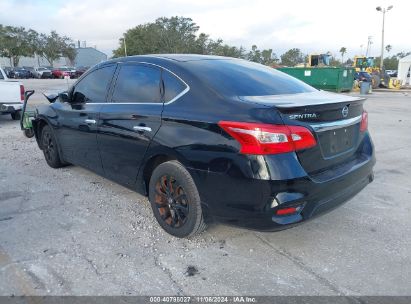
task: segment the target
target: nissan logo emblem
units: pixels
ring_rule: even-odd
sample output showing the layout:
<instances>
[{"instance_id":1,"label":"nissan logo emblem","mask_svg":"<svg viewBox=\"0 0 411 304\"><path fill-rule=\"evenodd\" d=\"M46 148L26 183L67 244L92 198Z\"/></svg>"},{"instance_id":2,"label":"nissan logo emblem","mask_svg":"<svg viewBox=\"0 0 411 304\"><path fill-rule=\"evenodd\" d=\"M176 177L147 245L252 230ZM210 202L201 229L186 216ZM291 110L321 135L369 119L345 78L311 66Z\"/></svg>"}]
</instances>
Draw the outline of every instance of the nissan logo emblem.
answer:
<instances>
[{"instance_id":1,"label":"nissan logo emblem","mask_svg":"<svg viewBox=\"0 0 411 304\"><path fill-rule=\"evenodd\" d=\"M348 106L345 106L342 110L342 115L344 118L348 116L349 109Z\"/></svg>"}]
</instances>

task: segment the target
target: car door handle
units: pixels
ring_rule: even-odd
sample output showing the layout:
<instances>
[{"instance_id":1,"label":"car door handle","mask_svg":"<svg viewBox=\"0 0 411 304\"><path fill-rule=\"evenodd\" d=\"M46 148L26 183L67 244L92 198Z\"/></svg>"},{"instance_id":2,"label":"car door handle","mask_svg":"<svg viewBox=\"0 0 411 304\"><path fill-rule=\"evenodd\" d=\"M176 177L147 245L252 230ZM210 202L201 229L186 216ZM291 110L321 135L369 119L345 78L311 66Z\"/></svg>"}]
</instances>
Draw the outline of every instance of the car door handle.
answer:
<instances>
[{"instance_id":1,"label":"car door handle","mask_svg":"<svg viewBox=\"0 0 411 304\"><path fill-rule=\"evenodd\" d=\"M85 119L84 122L88 124L96 124L96 120L92 119Z\"/></svg>"},{"instance_id":2,"label":"car door handle","mask_svg":"<svg viewBox=\"0 0 411 304\"><path fill-rule=\"evenodd\" d=\"M135 126L132 128L136 131L141 131L150 132L153 130L149 127L143 126Z\"/></svg>"}]
</instances>

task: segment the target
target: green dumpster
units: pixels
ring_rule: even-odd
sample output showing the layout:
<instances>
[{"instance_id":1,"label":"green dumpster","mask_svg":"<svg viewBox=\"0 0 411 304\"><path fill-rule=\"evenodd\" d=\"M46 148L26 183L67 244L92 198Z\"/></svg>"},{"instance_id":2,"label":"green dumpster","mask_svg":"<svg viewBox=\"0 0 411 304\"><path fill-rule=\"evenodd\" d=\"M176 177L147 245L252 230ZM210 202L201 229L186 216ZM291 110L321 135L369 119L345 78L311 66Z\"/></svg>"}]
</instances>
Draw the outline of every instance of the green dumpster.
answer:
<instances>
[{"instance_id":1,"label":"green dumpster","mask_svg":"<svg viewBox=\"0 0 411 304\"><path fill-rule=\"evenodd\" d=\"M355 70L354 68L336 67L306 67L308 68L300 67L285 67L283 68L278 68L278 70L288 74L296 78L301 80L310 85L318 89L330 91L340 92L347 91L351 91L353 87Z\"/></svg>"}]
</instances>

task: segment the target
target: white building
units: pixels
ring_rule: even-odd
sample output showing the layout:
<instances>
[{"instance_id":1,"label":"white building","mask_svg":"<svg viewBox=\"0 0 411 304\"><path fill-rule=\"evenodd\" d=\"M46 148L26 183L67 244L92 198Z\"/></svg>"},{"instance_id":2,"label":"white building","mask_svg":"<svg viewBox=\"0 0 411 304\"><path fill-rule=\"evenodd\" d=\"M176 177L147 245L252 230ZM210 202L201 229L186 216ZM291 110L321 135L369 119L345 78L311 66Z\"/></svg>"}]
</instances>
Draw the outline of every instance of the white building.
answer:
<instances>
[{"instance_id":1,"label":"white building","mask_svg":"<svg viewBox=\"0 0 411 304\"><path fill-rule=\"evenodd\" d=\"M94 48L90 47L83 48L76 48L77 56L72 64L66 57L61 57L53 62L53 67L68 66L74 66L78 67L81 66L85 66L90 67L103 61L107 60L107 55L104 53ZM21 57L19 61L19 66L35 67L40 66L50 66L50 64L45 58L38 56L32 57ZM9 58L0 57L0 67L7 67L11 66Z\"/></svg>"}]
</instances>

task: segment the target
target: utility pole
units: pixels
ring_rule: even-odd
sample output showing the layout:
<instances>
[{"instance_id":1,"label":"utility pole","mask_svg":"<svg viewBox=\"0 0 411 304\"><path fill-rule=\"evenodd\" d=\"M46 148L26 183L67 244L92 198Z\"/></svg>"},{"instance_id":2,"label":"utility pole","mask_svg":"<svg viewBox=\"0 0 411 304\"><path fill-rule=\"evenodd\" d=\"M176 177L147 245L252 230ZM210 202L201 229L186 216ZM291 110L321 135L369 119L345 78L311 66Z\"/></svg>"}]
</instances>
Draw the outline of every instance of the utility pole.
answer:
<instances>
[{"instance_id":1,"label":"utility pole","mask_svg":"<svg viewBox=\"0 0 411 304\"><path fill-rule=\"evenodd\" d=\"M379 6L376 9L377 11L382 12L383 16L382 23L382 35L381 46L380 65L380 69L383 70L384 51L384 39L385 21L385 13L392 9L394 7L391 5L386 8L383 8Z\"/></svg>"}]
</instances>

